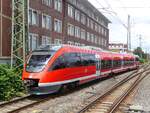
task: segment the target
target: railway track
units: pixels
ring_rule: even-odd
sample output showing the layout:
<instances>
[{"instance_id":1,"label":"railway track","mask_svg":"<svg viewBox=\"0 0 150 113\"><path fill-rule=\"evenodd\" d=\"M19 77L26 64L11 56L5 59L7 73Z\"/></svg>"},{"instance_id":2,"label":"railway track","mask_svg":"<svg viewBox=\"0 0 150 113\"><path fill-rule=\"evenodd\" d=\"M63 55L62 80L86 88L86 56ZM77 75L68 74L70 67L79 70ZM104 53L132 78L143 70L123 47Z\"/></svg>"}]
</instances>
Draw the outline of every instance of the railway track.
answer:
<instances>
[{"instance_id":1,"label":"railway track","mask_svg":"<svg viewBox=\"0 0 150 113\"><path fill-rule=\"evenodd\" d=\"M78 113L113 113L120 104L129 94L140 82L145 76L146 78L146 75L150 73L150 71L148 65L146 65L142 67L146 69L140 71L136 73L133 73L132 76L129 76L124 79L115 85L111 88L106 91L101 95L95 95L95 99L86 103L88 104L82 108L81 109Z\"/></svg>"},{"instance_id":2,"label":"railway track","mask_svg":"<svg viewBox=\"0 0 150 113\"><path fill-rule=\"evenodd\" d=\"M83 88L84 87L80 88L81 87L77 88L74 90L69 91L62 94L53 95L45 96L38 96L28 95L28 96L17 99L7 102L0 104L0 113L2 112L3 113L15 113L28 109L26 108L30 108L39 104L43 102L48 101L55 98L63 95L68 95L66 94L72 93L77 90L82 90ZM139 71L135 71L131 74L134 75Z\"/></svg>"},{"instance_id":3,"label":"railway track","mask_svg":"<svg viewBox=\"0 0 150 113\"><path fill-rule=\"evenodd\" d=\"M53 96L45 96L41 97L37 96L30 95L26 96L22 98L17 99L1 104L0 105L0 113L16 113L25 109L26 109L30 107L34 107L32 106L37 105L45 101L49 101L47 100L55 97Z\"/></svg>"}]
</instances>

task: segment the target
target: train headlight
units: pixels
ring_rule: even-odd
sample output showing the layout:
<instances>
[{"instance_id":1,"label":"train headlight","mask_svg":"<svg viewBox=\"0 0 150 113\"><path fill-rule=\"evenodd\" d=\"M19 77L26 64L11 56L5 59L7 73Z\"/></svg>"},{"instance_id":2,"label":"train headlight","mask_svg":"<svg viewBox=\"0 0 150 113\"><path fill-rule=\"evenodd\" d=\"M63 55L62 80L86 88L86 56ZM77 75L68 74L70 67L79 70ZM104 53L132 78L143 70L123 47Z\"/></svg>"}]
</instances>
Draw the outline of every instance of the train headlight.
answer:
<instances>
[{"instance_id":1,"label":"train headlight","mask_svg":"<svg viewBox=\"0 0 150 113\"><path fill-rule=\"evenodd\" d=\"M30 87L38 87L38 84L39 80L37 79L26 79L28 80L24 80L24 82L25 86Z\"/></svg>"}]
</instances>

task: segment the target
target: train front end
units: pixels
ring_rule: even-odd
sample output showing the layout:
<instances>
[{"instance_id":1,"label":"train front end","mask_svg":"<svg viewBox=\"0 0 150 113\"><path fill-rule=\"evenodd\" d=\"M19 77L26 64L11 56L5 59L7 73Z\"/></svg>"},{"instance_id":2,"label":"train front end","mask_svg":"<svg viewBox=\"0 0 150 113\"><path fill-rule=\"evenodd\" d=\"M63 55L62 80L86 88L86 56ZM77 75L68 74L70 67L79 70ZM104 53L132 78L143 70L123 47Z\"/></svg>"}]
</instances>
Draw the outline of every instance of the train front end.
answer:
<instances>
[{"instance_id":1,"label":"train front end","mask_svg":"<svg viewBox=\"0 0 150 113\"><path fill-rule=\"evenodd\" d=\"M22 79L28 92L28 93L37 95L53 93L57 91L58 91L61 86L49 86L41 85L39 84L43 83L49 79L48 72L47 74L47 69L51 60L57 51L61 48L60 46L56 46L50 47L51 46L47 46L45 47L41 47L38 49L34 51L30 54L28 59L24 67L23 73L22 75Z\"/></svg>"}]
</instances>

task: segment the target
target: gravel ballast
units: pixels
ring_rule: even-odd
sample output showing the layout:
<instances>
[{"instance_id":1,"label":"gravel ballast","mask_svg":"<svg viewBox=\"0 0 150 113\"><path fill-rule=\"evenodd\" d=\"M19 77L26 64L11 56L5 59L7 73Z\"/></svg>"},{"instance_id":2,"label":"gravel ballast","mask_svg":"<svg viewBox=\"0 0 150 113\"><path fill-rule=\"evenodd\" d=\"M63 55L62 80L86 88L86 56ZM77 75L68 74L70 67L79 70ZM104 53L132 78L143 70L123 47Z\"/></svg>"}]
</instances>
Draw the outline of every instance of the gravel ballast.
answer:
<instances>
[{"instance_id":1,"label":"gravel ballast","mask_svg":"<svg viewBox=\"0 0 150 113\"><path fill-rule=\"evenodd\" d=\"M144 111L150 111L150 75L147 76L147 77L143 79L141 83L139 85L138 89L136 93L132 104L134 105L141 106L143 107Z\"/></svg>"},{"instance_id":2,"label":"gravel ballast","mask_svg":"<svg viewBox=\"0 0 150 113\"><path fill-rule=\"evenodd\" d=\"M99 93L101 94L103 92L107 89L111 87L118 82L133 72L127 72L129 73L125 73L118 76L113 77L109 79L101 81L95 84L90 86L90 87L83 88L83 89L78 91L78 90L70 94L64 95L65 96L60 96L56 98L43 103L27 110L20 112L23 113L55 113L76 113L81 107L82 106L86 103L88 99L94 95L94 94Z\"/></svg>"}]
</instances>

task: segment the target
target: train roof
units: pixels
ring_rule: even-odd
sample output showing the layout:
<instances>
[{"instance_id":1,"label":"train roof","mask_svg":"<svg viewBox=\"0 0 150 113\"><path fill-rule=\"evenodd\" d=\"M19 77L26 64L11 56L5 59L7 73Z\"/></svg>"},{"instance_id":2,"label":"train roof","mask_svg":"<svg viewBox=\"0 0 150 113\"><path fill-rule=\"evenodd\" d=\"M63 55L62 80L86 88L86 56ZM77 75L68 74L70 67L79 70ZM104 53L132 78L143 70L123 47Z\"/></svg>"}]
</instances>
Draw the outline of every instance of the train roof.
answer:
<instances>
[{"instance_id":1,"label":"train roof","mask_svg":"<svg viewBox=\"0 0 150 113\"><path fill-rule=\"evenodd\" d=\"M96 53L101 52L105 57L105 55L109 57L108 53L109 54L110 54L114 57L123 57L121 56L130 58L133 57L139 57L137 55L126 53L121 53L113 52L101 49L101 48L90 46L78 46L63 44L50 44L48 45L43 45L39 47L35 50L32 52L42 52L47 51L45 52L52 51L57 51L62 48L64 47L78 49L78 50L89 51L93 53Z\"/></svg>"},{"instance_id":2,"label":"train roof","mask_svg":"<svg viewBox=\"0 0 150 113\"><path fill-rule=\"evenodd\" d=\"M43 46L39 46L38 48L33 51L34 52L39 52L37 51L41 52L46 51L52 51L50 50L57 51L58 50L63 46L59 45L41 45Z\"/></svg>"}]
</instances>

